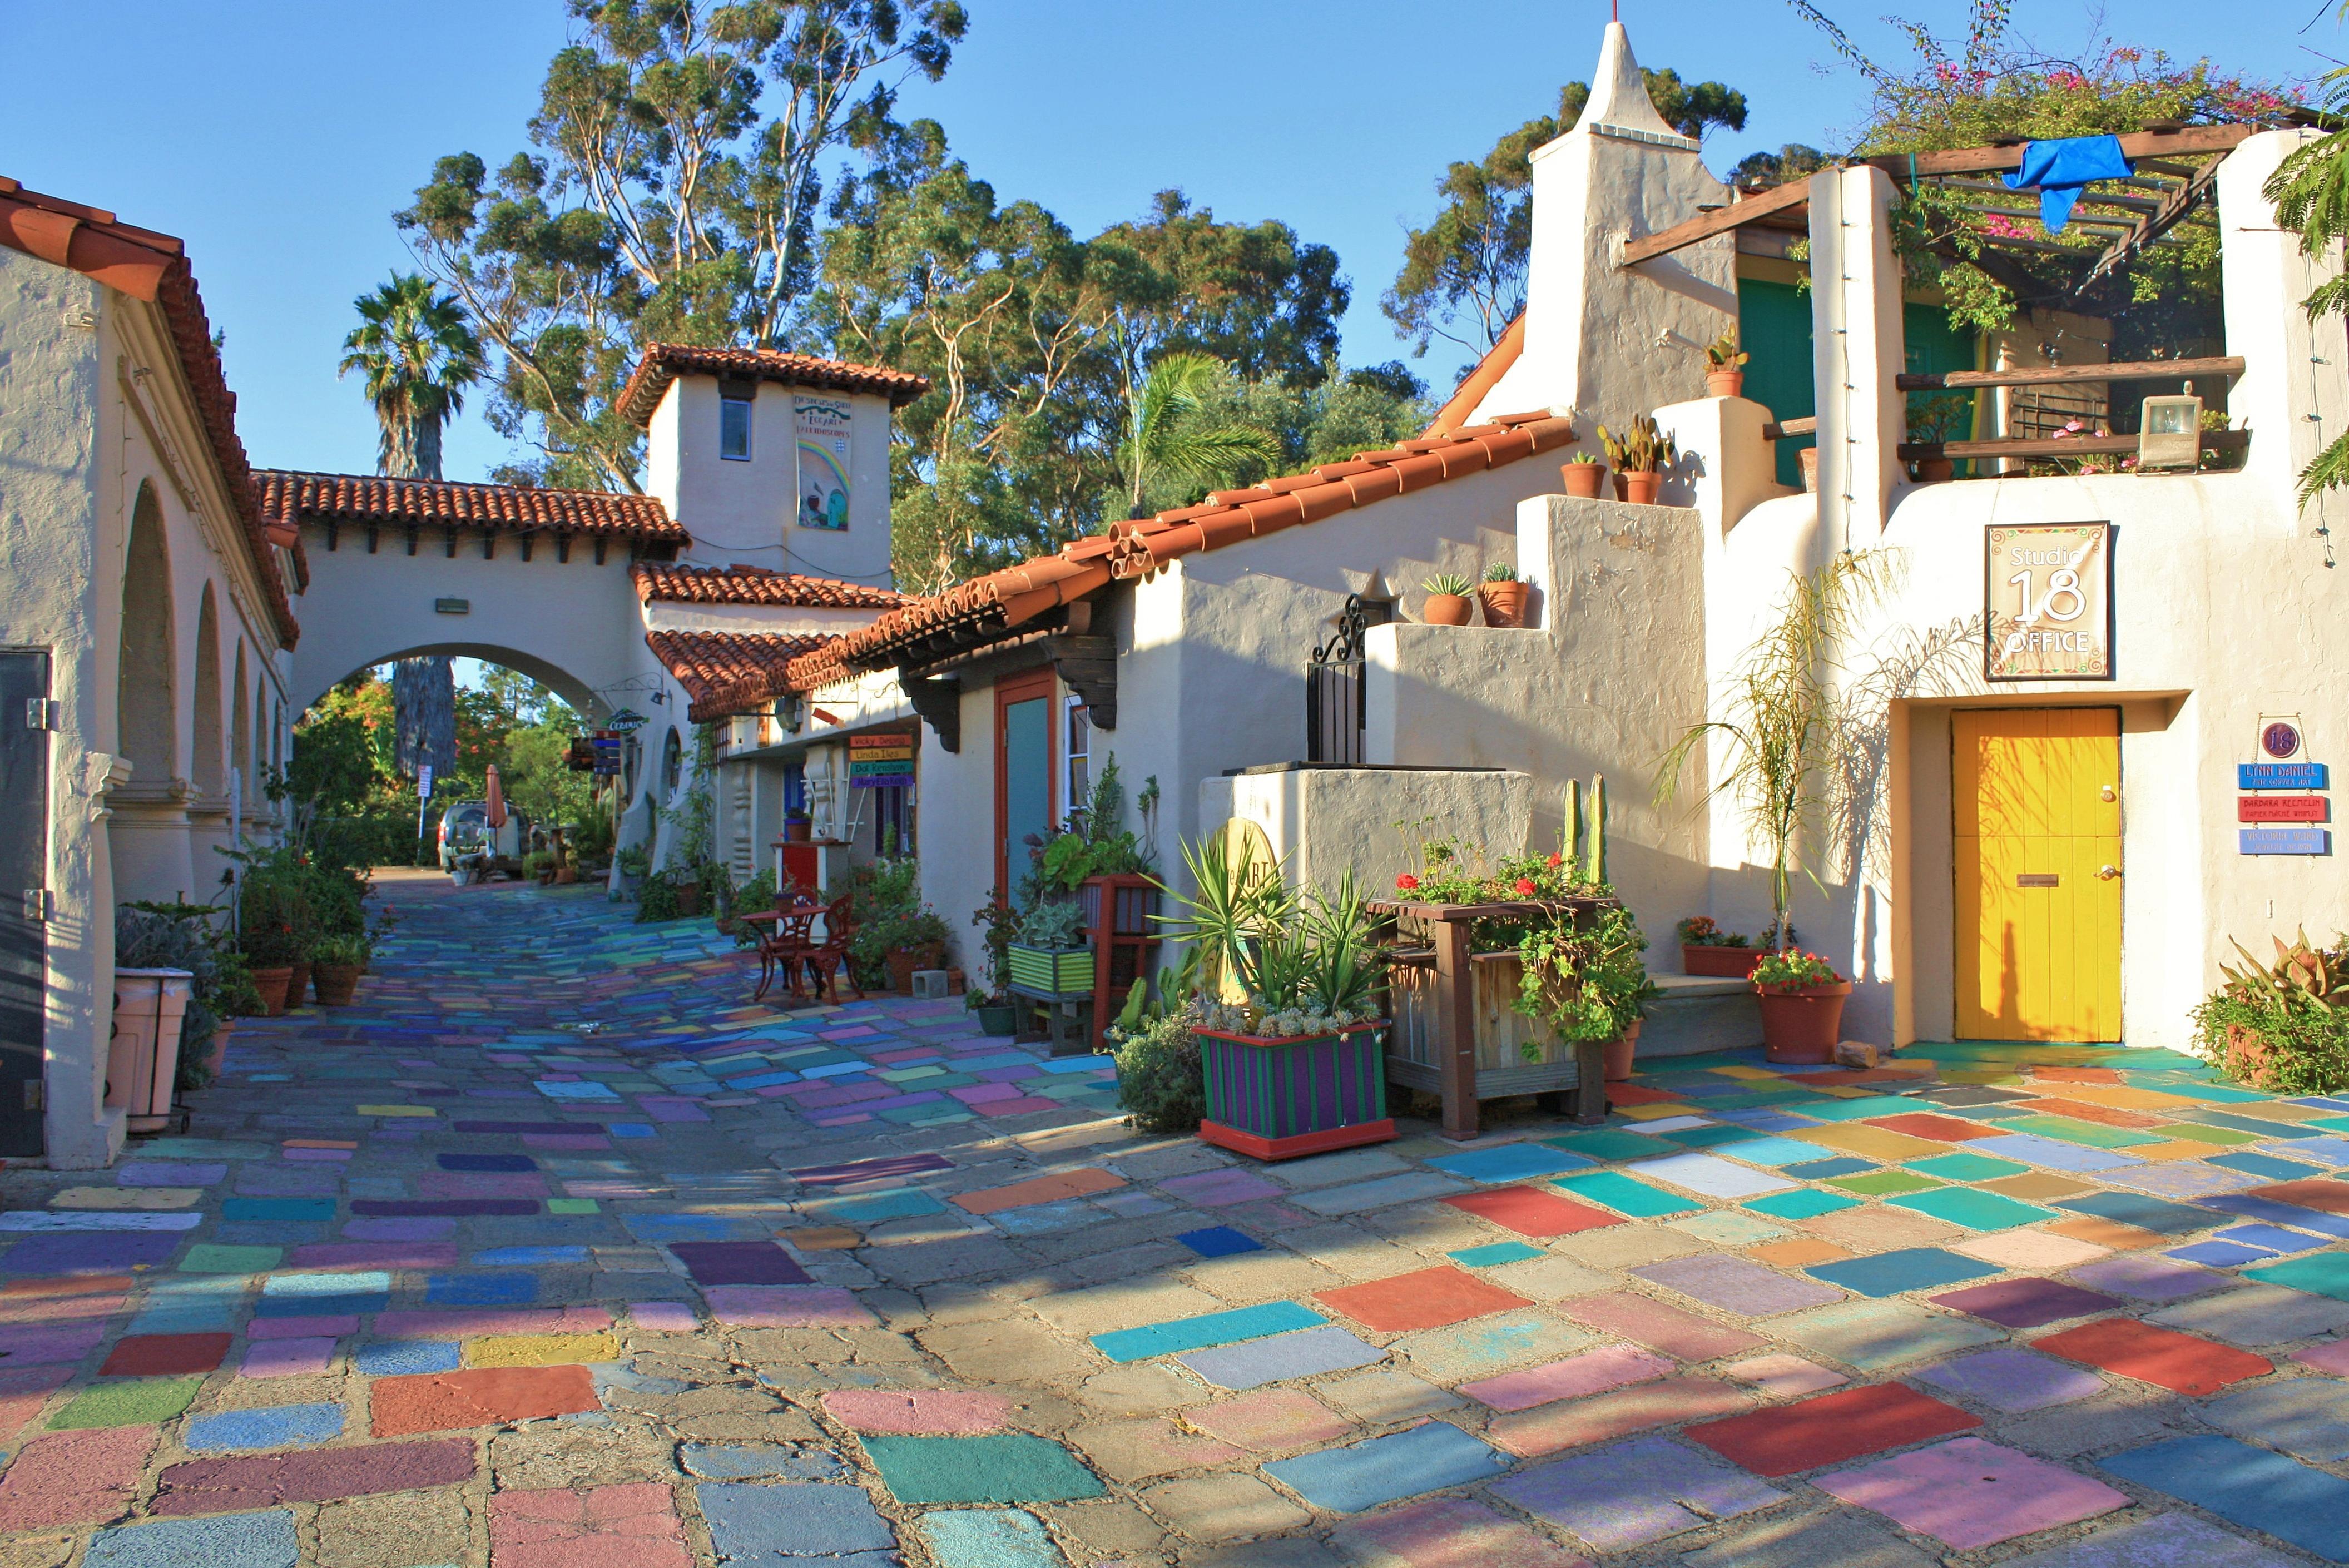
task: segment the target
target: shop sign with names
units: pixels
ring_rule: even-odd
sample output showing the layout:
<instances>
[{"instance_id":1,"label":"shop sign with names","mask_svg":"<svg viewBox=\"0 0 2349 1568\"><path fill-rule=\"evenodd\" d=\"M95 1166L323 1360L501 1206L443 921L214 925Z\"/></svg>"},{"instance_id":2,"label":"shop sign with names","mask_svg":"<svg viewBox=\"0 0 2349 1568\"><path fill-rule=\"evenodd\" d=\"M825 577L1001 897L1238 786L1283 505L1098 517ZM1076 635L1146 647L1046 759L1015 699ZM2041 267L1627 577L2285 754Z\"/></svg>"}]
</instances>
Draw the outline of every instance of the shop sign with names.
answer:
<instances>
[{"instance_id":1,"label":"shop sign with names","mask_svg":"<svg viewBox=\"0 0 2349 1568\"><path fill-rule=\"evenodd\" d=\"M1992 681L2114 680L2112 527L2107 521L1991 527L1985 531L1985 676Z\"/></svg>"},{"instance_id":2,"label":"shop sign with names","mask_svg":"<svg viewBox=\"0 0 2349 1568\"><path fill-rule=\"evenodd\" d=\"M2309 795L2249 795L2239 797L2239 822L2286 822L2314 823L2329 821L2329 801L2326 797Z\"/></svg>"}]
</instances>

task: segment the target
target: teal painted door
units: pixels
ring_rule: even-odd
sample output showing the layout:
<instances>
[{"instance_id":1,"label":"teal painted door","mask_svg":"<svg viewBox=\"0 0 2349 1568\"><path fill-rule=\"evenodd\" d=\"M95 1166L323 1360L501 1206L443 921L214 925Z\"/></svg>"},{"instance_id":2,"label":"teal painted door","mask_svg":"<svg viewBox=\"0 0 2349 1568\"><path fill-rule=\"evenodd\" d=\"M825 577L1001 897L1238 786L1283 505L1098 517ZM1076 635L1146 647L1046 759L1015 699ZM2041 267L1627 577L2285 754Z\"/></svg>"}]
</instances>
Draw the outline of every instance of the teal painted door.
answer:
<instances>
[{"instance_id":1,"label":"teal painted door","mask_svg":"<svg viewBox=\"0 0 2349 1568\"><path fill-rule=\"evenodd\" d=\"M1807 417L1816 413L1813 377L1811 300L1791 284L1741 278L1738 283L1741 347L1750 355L1744 388L1744 396L1768 407L1777 421ZM1775 442L1776 477L1779 483L1800 488L1799 451L1815 444L1814 437L1805 437Z\"/></svg>"},{"instance_id":2,"label":"teal painted door","mask_svg":"<svg viewBox=\"0 0 2349 1568\"><path fill-rule=\"evenodd\" d=\"M1029 836L1048 836L1053 822L1051 730L1052 677L1049 674L1015 678L998 685L999 749L997 776L999 839L998 886L1007 899L1030 868Z\"/></svg>"}]
</instances>

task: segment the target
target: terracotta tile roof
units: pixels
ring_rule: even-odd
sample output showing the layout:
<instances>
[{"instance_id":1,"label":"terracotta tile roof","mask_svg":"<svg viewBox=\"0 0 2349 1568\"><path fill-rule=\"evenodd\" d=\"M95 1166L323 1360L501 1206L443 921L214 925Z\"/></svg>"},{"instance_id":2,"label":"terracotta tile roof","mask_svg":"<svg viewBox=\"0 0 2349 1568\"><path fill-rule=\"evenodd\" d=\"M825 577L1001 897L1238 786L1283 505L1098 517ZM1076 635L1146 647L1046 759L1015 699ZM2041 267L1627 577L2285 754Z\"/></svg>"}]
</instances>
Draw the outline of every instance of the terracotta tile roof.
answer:
<instances>
[{"instance_id":1,"label":"terracotta tile roof","mask_svg":"<svg viewBox=\"0 0 2349 1568\"><path fill-rule=\"evenodd\" d=\"M791 689L786 673L790 661L825 642L823 634L789 635L704 632L651 632L645 638L649 648L684 688L689 699L688 719L698 724L759 706Z\"/></svg>"},{"instance_id":2,"label":"terracotta tile roof","mask_svg":"<svg viewBox=\"0 0 2349 1568\"><path fill-rule=\"evenodd\" d=\"M1424 435L1430 438L1448 435L1474 414L1475 408L1522 356L1526 334L1526 314L1521 310L1501 336L1465 377L1433 419Z\"/></svg>"},{"instance_id":3,"label":"terracotta tile roof","mask_svg":"<svg viewBox=\"0 0 2349 1568\"><path fill-rule=\"evenodd\" d=\"M264 531L249 460L234 426L235 399L227 384L183 242L175 237L122 223L109 211L25 190L14 180L0 176L0 243L90 277L95 282L160 308L209 446L264 588L283 645L291 648L300 634L278 565Z\"/></svg>"},{"instance_id":4,"label":"terracotta tile roof","mask_svg":"<svg viewBox=\"0 0 2349 1568\"><path fill-rule=\"evenodd\" d=\"M888 368L782 352L657 343L648 346L616 402L623 415L640 427L647 426L667 387L680 374L702 374L755 379L813 388L888 396L893 407L902 407L929 392L931 384L926 377Z\"/></svg>"},{"instance_id":5,"label":"terracotta tile roof","mask_svg":"<svg viewBox=\"0 0 2349 1568\"><path fill-rule=\"evenodd\" d=\"M259 476L263 516L274 521L326 521L466 527L479 530L533 531L625 538L642 542L680 544L689 542L684 527L668 518L660 500L650 496L370 476L264 470Z\"/></svg>"},{"instance_id":6,"label":"terracotta tile roof","mask_svg":"<svg viewBox=\"0 0 2349 1568\"><path fill-rule=\"evenodd\" d=\"M1112 525L1109 532L1076 541L1059 552L971 580L935 596L913 601L792 662L792 686L805 692L860 670L920 663L995 639L1117 580L1138 577L1187 553L1223 548L1572 444L1572 421L1545 411L1508 416L1441 438L1422 438L1242 490L1212 493L1203 504Z\"/></svg>"},{"instance_id":7,"label":"terracotta tile roof","mask_svg":"<svg viewBox=\"0 0 2349 1568\"><path fill-rule=\"evenodd\" d=\"M885 610L905 604L908 597L893 590L828 578L779 573L748 565L732 565L722 570L667 563L638 562L633 572L640 601L654 602Z\"/></svg>"}]
</instances>

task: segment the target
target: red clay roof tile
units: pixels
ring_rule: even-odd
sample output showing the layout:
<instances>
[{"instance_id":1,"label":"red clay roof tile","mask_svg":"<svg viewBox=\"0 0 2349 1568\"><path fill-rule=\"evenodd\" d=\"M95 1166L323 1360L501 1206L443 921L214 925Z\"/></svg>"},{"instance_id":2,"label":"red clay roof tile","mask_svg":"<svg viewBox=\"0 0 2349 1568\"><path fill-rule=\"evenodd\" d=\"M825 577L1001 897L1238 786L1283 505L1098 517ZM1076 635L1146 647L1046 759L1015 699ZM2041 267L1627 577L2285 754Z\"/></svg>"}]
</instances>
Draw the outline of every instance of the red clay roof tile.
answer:
<instances>
[{"instance_id":1,"label":"red clay roof tile","mask_svg":"<svg viewBox=\"0 0 2349 1568\"><path fill-rule=\"evenodd\" d=\"M641 562L633 568L636 590L643 602L753 604L759 605L888 610L907 603L907 596L892 590L839 580L780 573L751 566L735 565L721 569Z\"/></svg>"},{"instance_id":2,"label":"red clay roof tile","mask_svg":"<svg viewBox=\"0 0 2349 1568\"><path fill-rule=\"evenodd\" d=\"M704 632L654 632L647 634L647 645L688 693L689 721L699 723L761 706L791 689L786 672L790 662L829 640L822 634L792 635Z\"/></svg>"},{"instance_id":3,"label":"red clay roof tile","mask_svg":"<svg viewBox=\"0 0 2349 1568\"><path fill-rule=\"evenodd\" d=\"M647 426L667 388L678 375L700 374L749 378L812 388L886 395L894 407L903 407L930 391L926 377L889 368L776 351L657 343L648 346L616 402L622 414L639 427Z\"/></svg>"},{"instance_id":4,"label":"red clay roof tile","mask_svg":"<svg viewBox=\"0 0 2349 1568\"><path fill-rule=\"evenodd\" d=\"M448 526L514 531L541 531L625 538L647 543L682 544L689 541L685 528L668 518L660 500L650 496L440 480L270 470L259 474L263 517L276 521L328 521Z\"/></svg>"}]
</instances>

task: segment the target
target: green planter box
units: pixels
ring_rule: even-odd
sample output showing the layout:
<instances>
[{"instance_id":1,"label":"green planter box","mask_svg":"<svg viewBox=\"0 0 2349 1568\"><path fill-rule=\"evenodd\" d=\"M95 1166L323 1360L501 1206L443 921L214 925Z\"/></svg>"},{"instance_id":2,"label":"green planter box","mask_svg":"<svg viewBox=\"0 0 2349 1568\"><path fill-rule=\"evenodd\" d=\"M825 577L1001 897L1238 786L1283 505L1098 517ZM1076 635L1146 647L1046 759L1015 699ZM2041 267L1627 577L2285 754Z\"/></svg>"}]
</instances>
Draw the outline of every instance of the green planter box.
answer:
<instances>
[{"instance_id":1,"label":"green planter box","mask_svg":"<svg viewBox=\"0 0 2349 1568\"><path fill-rule=\"evenodd\" d=\"M1012 944L1009 946L1009 984L1032 993L1049 993L1055 995L1092 995L1094 982L1095 961L1092 948L1048 949Z\"/></svg>"}]
</instances>

